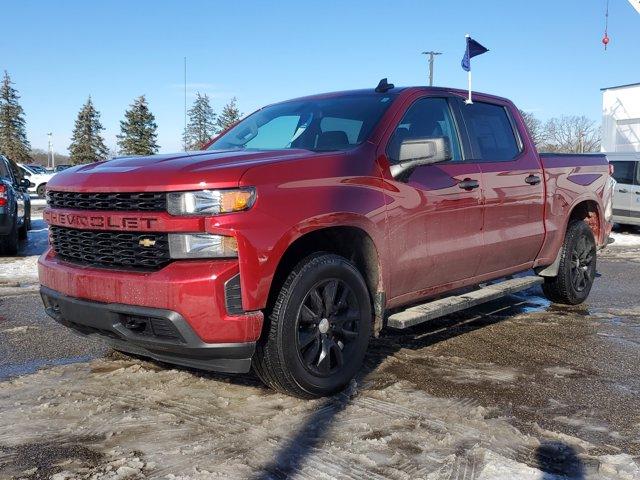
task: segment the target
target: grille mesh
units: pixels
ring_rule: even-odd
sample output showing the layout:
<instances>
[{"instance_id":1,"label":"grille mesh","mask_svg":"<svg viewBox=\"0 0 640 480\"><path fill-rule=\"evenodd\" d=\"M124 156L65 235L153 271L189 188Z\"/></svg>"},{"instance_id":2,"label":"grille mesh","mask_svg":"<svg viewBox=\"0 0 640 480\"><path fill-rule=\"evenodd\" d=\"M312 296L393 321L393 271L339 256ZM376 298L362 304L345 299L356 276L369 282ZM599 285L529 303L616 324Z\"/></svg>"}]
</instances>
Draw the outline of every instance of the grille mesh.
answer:
<instances>
[{"instance_id":1,"label":"grille mesh","mask_svg":"<svg viewBox=\"0 0 640 480\"><path fill-rule=\"evenodd\" d=\"M244 313L242 305L241 294L240 275L238 274L228 280L225 284L225 300L227 312L232 315L235 315Z\"/></svg>"},{"instance_id":2,"label":"grille mesh","mask_svg":"<svg viewBox=\"0 0 640 480\"><path fill-rule=\"evenodd\" d=\"M64 260L91 266L114 268L123 268L143 270L157 270L171 262L167 234L157 233L117 232L83 230L54 226L50 226L50 232L52 245L56 254ZM153 246L143 247L139 242L145 238L156 242Z\"/></svg>"},{"instance_id":3,"label":"grille mesh","mask_svg":"<svg viewBox=\"0 0 640 480\"><path fill-rule=\"evenodd\" d=\"M53 208L63 208L87 210L133 211L166 211L166 193L89 193L50 191L47 194L47 201L49 206Z\"/></svg>"}]
</instances>

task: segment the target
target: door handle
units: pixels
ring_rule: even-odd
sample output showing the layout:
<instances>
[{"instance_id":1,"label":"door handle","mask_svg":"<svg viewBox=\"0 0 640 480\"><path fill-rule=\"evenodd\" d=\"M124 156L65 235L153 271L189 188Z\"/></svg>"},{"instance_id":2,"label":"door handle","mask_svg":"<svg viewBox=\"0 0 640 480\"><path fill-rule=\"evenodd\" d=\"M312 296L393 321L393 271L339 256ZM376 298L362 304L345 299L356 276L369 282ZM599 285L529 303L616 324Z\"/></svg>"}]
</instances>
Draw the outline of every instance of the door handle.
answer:
<instances>
[{"instance_id":1,"label":"door handle","mask_svg":"<svg viewBox=\"0 0 640 480\"><path fill-rule=\"evenodd\" d=\"M476 180L468 179L468 178L458 183L459 188L469 191L478 188L480 185L478 181Z\"/></svg>"},{"instance_id":2,"label":"door handle","mask_svg":"<svg viewBox=\"0 0 640 480\"><path fill-rule=\"evenodd\" d=\"M531 174L525 178L525 182L530 185L536 185L540 183L541 183L541 179L539 176Z\"/></svg>"},{"instance_id":3,"label":"door handle","mask_svg":"<svg viewBox=\"0 0 640 480\"><path fill-rule=\"evenodd\" d=\"M619 189L618 192L621 193L628 193L628 190L624 189Z\"/></svg>"}]
</instances>

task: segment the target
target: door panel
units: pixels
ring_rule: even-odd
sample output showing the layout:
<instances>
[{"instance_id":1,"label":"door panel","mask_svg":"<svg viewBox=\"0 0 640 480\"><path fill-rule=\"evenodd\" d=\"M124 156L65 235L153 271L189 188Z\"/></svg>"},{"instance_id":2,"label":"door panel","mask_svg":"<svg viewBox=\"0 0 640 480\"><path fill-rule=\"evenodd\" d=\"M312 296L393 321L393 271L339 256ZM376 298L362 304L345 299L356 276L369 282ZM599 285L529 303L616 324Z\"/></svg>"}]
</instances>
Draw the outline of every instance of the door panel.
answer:
<instances>
[{"instance_id":1,"label":"door panel","mask_svg":"<svg viewBox=\"0 0 640 480\"><path fill-rule=\"evenodd\" d=\"M534 261L544 241L544 177L539 157L533 148L524 145L506 106L498 103L475 102L460 107L468 131L474 158L479 161L484 189L484 247L478 273L485 274L524 265Z\"/></svg>"},{"instance_id":2,"label":"door panel","mask_svg":"<svg viewBox=\"0 0 640 480\"><path fill-rule=\"evenodd\" d=\"M630 161L611 161L614 168L614 177L617 183L613 199L613 212L615 221L623 223L627 221L631 222L633 219L632 208L635 209L636 196L635 193L636 162Z\"/></svg>"},{"instance_id":3,"label":"door panel","mask_svg":"<svg viewBox=\"0 0 640 480\"><path fill-rule=\"evenodd\" d=\"M450 163L445 165L422 166L416 169L409 178L407 183L393 181L394 191L388 192L389 232L393 269L391 273L390 294L391 298L474 276L478 269L483 248L482 233L482 189L466 190L459 187L459 183L466 180L482 181L479 166L472 164Z\"/></svg>"},{"instance_id":4,"label":"door panel","mask_svg":"<svg viewBox=\"0 0 640 480\"><path fill-rule=\"evenodd\" d=\"M640 224L640 162L635 162L636 166L635 173L635 179L632 191L630 203L630 214L634 221L636 225Z\"/></svg>"},{"instance_id":5,"label":"door panel","mask_svg":"<svg viewBox=\"0 0 640 480\"><path fill-rule=\"evenodd\" d=\"M536 158L522 157L515 162L480 163L485 191L484 239L485 249L479 272L488 273L535 261L544 239L544 195L543 172ZM536 184L527 184L527 178L538 177L541 181Z\"/></svg>"},{"instance_id":6,"label":"door panel","mask_svg":"<svg viewBox=\"0 0 640 480\"><path fill-rule=\"evenodd\" d=\"M440 97L423 97L417 99L409 106L388 140L384 153L390 164L398 163L402 141L446 137L451 147L451 160L437 164L420 166L400 179L393 179L387 170L388 185L386 199L387 207L390 254L393 260L388 291L390 298L417 292L448 283L472 277L476 274L483 245L482 240L482 175L477 164L461 162L463 146L449 99Z\"/></svg>"}]
</instances>

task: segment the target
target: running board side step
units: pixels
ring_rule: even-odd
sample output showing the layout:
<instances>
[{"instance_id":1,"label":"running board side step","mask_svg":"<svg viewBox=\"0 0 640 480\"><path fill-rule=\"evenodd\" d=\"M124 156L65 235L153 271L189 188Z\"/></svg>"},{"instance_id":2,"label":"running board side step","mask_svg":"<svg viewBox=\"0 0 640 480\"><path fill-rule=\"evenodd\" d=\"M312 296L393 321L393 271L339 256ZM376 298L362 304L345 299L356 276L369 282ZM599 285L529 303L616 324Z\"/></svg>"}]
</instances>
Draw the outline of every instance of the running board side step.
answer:
<instances>
[{"instance_id":1,"label":"running board side step","mask_svg":"<svg viewBox=\"0 0 640 480\"><path fill-rule=\"evenodd\" d=\"M500 298L509 294L524 290L543 283L545 279L536 275L509 279L501 282L488 285L473 291L456 296L452 296L415 306L389 316L387 326L396 329L405 329L421 323Z\"/></svg>"}]
</instances>

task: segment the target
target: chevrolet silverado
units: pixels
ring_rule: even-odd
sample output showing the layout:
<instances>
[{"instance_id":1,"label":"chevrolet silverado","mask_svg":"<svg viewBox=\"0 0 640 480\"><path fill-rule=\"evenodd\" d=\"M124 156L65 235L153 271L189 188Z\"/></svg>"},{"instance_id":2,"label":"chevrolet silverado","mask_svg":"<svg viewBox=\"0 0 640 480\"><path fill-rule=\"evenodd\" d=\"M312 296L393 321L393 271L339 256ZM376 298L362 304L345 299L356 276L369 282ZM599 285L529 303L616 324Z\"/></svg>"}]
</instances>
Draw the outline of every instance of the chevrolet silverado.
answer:
<instances>
[{"instance_id":1,"label":"chevrolet silverado","mask_svg":"<svg viewBox=\"0 0 640 480\"><path fill-rule=\"evenodd\" d=\"M41 294L49 316L82 334L101 337L116 349L188 367L239 373L253 369L269 387L300 397L326 396L343 388L360 370L370 337L379 333L399 313L435 299L477 290L527 270L553 302L577 304L586 300L596 275L596 251L606 246L611 227L612 173L604 155L538 154L517 108L504 98L474 92L472 105L465 103L466 91L426 87L396 88L384 81L376 88L311 96L265 106L219 135L202 151L118 159L70 168L52 178L47 185L48 206L44 215L50 226L50 247L39 260Z\"/></svg>"}]
</instances>

